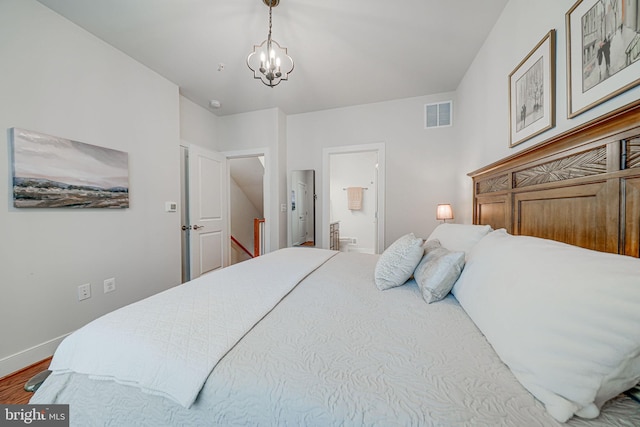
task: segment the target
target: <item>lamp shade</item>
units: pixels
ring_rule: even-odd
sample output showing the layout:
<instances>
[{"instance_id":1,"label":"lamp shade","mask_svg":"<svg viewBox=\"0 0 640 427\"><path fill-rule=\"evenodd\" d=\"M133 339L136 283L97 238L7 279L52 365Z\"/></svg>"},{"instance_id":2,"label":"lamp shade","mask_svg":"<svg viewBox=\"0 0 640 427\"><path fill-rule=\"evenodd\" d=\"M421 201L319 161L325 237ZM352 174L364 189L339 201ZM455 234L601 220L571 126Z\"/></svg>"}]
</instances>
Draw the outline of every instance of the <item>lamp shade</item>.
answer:
<instances>
[{"instance_id":1,"label":"lamp shade","mask_svg":"<svg viewBox=\"0 0 640 427\"><path fill-rule=\"evenodd\" d=\"M436 215L436 219L438 220L442 220L453 219L454 217L452 208L450 204L438 204L437 206Z\"/></svg>"}]
</instances>

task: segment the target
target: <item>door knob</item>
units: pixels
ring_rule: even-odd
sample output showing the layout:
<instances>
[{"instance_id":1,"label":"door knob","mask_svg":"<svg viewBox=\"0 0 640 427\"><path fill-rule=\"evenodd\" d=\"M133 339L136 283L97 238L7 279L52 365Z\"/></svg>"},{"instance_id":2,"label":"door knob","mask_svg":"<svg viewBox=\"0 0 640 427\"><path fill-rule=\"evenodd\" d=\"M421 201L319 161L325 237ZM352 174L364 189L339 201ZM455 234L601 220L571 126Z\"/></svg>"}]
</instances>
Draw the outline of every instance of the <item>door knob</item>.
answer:
<instances>
[{"instance_id":1,"label":"door knob","mask_svg":"<svg viewBox=\"0 0 640 427\"><path fill-rule=\"evenodd\" d=\"M193 227L194 230L202 229L200 228L205 228L205 226L201 226L195 225Z\"/></svg>"},{"instance_id":2,"label":"door knob","mask_svg":"<svg viewBox=\"0 0 640 427\"><path fill-rule=\"evenodd\" d=\"M184 225L182 227L181 225L181 229L184 231L189 230L193 227Z\"/></svg>"}]
</instances>

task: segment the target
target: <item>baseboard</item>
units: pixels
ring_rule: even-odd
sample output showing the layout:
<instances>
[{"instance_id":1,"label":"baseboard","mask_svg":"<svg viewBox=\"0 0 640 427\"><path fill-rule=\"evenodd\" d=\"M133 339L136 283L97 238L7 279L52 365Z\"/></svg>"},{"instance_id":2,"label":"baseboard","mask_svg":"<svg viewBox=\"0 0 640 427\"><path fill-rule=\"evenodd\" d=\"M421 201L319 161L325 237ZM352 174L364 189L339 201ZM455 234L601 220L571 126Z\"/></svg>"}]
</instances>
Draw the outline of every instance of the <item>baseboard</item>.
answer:
<instances>
[{"instance_id":1,"label":"baseboard","mask_svg":"<svg viewBox=\"0 0 640 427\"><path fill-rule=\"evenodd\" d=\"M0 379L8 375L49 357L52 356L61 341L70 334L66 334L17 353L6 357L0 360Z\"/></svg>"}]
</instances>

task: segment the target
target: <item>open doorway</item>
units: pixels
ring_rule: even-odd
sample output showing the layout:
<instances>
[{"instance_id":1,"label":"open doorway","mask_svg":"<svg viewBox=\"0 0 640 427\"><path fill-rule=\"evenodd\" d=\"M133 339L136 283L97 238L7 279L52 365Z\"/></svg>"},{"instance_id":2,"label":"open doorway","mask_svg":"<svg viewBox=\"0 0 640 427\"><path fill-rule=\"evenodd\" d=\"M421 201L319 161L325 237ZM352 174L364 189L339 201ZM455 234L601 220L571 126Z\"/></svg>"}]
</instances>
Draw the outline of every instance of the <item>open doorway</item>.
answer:
<instances>
[{"instance_id":1,"label":"open doorway","mask_svg":"<svg viewBox=\"0 0 640 427\"><path fill-rule=\"evenodd\" d=\"M323 199L329 202L323 204L323 247L349 252L382 253L384 249L384 172L384 143L355 146L328 148L324 149L323 168L324 173L323 186Z\"/></svg>"},{"instance_id":2,"label":"open doorway","mask_svg":"<svg viewBox=\"0 0 640 427\"><path fill-rule=\"evenodd\" d=\"M230 261L231 265L250 259L256 255L256 245L258 238L255 231L256 224L255 220L264 220L265 215L264 202L264 178L265 172L264 155L232 158L228 158L229 172L229 201L231 240Z\"/></svg>"}]
</instances>

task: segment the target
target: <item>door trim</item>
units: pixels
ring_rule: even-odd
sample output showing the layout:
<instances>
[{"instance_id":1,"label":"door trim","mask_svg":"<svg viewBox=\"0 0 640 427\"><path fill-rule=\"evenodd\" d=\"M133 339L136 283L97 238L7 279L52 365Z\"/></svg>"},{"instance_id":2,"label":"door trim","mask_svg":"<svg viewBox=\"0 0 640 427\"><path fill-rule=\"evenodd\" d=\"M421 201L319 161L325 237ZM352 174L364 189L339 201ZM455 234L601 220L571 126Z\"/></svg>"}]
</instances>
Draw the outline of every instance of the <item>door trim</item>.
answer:
<instances>
[{"instance_id":1,"label":"door trim","mask_svg":"<svg viewBox=\"0 0 640 427\"><path fill-rule=\"evenodd\" d=\"M376 152L378 159L377 188L376 201L377 199L377 216L376 245L375 249L376 253L381 254L385 248L385 184L386 180L385 176L386 172L385 161L385 143L381 142L377 143L323 148L323 166L322 192L323 200L322 207L321 240L323 248L328 249L330 244L329 240L330 208L330 156L334 154L344 154L368 152Z\"/></svg>"}]
</instances>

